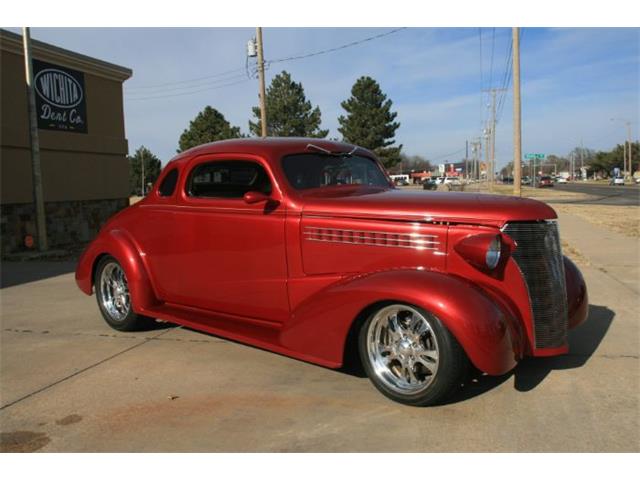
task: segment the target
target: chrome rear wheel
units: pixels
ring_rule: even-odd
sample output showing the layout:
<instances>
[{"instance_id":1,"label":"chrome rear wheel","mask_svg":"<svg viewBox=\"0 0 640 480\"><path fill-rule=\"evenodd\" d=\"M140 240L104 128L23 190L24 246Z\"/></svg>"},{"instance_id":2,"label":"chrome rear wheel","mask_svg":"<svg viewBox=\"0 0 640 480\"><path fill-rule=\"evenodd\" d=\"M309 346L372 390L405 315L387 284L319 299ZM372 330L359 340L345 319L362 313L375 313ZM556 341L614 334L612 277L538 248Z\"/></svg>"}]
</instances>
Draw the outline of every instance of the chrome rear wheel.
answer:
<instances>
[{"instance_id":1,"label":"chrome rear wheel","mask_svg":"<svg viewBox=\"0 0 640 480\"><path fill-rule=\"evenodd\" d=\"M95 268L94 283L97 302L101 313L104 319L112 328L122 331L129 331L144 330L154 325L153 319L136 313L126 274L120 263L113 257L108 254L100 258Z\"/></svg>"},{"instance_id":2,"label":"chrome rear wheel","mask_svg":"<svg viewBox=\"0 0 640 480\"><path fill-rule=\"evenodd\" d=\"M100 284L101 302L104 309L114 322L121 322L126 318L130 311L131 306L129 289L125 273L121 267L117 262L113 261L106 264L103 268L100 277Z\"/></svg>"}]
</instances>

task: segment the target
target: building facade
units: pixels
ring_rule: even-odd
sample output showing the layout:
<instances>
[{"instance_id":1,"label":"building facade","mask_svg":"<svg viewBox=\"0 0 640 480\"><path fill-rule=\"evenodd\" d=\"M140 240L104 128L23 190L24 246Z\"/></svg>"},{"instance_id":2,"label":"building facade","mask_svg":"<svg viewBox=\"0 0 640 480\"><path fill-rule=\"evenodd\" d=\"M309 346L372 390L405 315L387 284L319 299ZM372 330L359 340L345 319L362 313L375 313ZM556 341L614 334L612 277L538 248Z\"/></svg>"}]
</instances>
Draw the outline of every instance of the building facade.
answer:
<instances>
[{"instance_id":1,"label":"building facade","mask_svg":"<svg viewBox=\"0 0 640 480\"><path fill-rule=\"evenodd\" d=\"M50 249L81 245L91 240L107 218L128 205L129 189L127 152L128 146L125 132L122 85L132 74L132 70L37 41L31 40L40 148L43 192L45 204L47 236ZM28 237L37 238L32 176L27 96L22 36L0 29L0 171L1 249L3 254L30 249Z\"/></svg>"}]
</instances>

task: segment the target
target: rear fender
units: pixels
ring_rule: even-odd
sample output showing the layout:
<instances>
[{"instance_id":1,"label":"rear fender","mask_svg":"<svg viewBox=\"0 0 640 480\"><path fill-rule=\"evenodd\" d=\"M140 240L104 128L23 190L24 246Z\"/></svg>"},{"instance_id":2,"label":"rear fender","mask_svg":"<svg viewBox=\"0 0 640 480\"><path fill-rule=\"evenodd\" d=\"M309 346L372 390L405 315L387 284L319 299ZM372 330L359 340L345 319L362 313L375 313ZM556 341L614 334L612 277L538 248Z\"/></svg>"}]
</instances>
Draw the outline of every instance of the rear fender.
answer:
<instances>
[{"instance_id":1,"label":"rear fender","mask_svg":"<svg viewBox=\"0 0 640 480\"><path fill-rule=\"evenodd\" d=\"M325 360L329 364L342 365L345 342L352 324L365 309L376 303L387 301L403 302L418 306L436 315L460 343L470 360L478 369L493 375L499 375L507 372L513 368L521 354L516 346L522 343L513 336L518 334L508 326L514 323L507 310L503 309L479 288L463 279L437 272L413 270L392 270L361 276L352 277L332 285L302 303L292 314L291 322L282 330L280 338L282 345L289 349L306 353Z\"/></svg>"},{"instance_id":2,"label":"rear fender","mask_svg":"<svg viewBox=\"0 0 640 480\"><path fill-rule=\"evenodd\" d=\"M90 295L93 290L93 274L96 264L103 255L111 255L119 262L123 269L127 278L134 308L137 313L144 313L146 309L152 308L160 303L154 289L140 251L127 233L121 230L110 230L101 235L91 243L85 252L80 257L76 271L76 282L83 292Z\"/></svg>"}]
</instances>

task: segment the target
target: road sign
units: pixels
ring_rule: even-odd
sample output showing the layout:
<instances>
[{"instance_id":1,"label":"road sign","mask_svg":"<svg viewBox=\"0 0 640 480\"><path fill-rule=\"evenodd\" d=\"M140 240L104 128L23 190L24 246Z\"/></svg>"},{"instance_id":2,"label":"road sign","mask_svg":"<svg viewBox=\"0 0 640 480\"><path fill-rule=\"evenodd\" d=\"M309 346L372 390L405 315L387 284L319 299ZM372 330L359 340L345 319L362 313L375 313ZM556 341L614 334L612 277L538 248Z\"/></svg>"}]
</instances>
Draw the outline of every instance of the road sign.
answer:
<instances>
[{"instance_id":1,"label":"road sign","mask_svg":"<svg viewBox=\"0 0 640 480\"><path fill-rule=\"evenodd\" d=\"M544 160L546 156L545 154L537 153L527 153L529 154L525 154L524 158L529 160L532 159L537 159Z\"/></svg>"}]
</instances>

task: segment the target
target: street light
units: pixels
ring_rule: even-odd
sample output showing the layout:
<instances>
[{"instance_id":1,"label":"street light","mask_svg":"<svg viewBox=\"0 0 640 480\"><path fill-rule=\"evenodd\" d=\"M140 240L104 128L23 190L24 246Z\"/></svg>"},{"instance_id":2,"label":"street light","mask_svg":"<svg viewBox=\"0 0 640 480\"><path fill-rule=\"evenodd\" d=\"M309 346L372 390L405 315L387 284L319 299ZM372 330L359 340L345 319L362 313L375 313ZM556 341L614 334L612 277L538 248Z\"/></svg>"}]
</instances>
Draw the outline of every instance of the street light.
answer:
<instances>
[{"instance_id":1,"label":"street light","mask_svg":"<svg viewBox=\"0 0 640 480\"><path fill-rule=\"evenodd\" d=\"M627 138L624 143L623 154L623 176L627 177L631 175L632 165L632 154L631 131L631 122L627 119L615 118L611 118L610 121L619 121L623 122L626 126L627 132Z\"/></svg>"}]
</instances>

